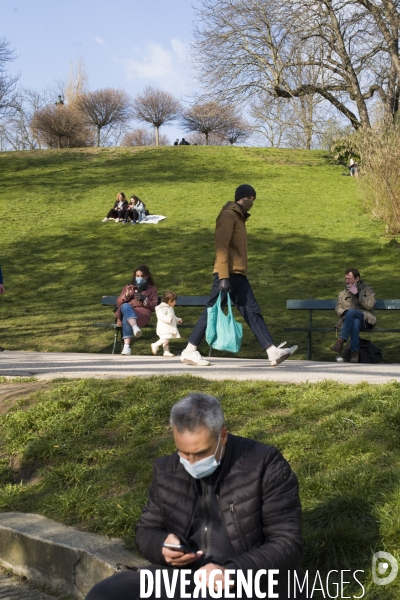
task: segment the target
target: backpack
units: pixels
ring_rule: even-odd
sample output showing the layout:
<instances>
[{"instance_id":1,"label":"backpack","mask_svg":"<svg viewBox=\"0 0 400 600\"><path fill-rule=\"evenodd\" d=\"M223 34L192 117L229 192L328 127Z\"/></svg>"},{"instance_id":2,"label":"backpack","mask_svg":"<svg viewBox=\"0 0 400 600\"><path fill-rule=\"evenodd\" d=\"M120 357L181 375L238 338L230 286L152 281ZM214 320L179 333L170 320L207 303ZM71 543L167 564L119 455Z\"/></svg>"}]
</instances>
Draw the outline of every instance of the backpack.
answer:
<instances>
[{"instance_id":1,"label":"backpack","mask_svg":"<svg viewBox=\"0 0 400 600\"><path fill-rule=\"evenodd\" d=\"M381 349L379 348L369 340L364 339L360 338L359 362L362 363L376 364L383 361ZM348 341L343 351L343 357L346 361L350 361L351 354L350 345L350 341Z\"/></svg>"}]
</instances>

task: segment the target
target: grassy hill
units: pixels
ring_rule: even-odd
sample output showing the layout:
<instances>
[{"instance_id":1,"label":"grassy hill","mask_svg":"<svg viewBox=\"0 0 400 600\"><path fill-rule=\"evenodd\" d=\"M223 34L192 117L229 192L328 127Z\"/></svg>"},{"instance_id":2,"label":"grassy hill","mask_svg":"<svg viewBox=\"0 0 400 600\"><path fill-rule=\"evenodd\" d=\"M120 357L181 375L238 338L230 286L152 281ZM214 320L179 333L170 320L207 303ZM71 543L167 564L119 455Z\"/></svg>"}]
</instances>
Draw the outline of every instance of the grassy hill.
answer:
<instances>
[{"instance_id":1,"label":"grassy hill","mask_svg":"<svg viewBox=\"0 0 400 600\"><path fill-rule=\"evenodd\" d=\"M235 187L246 181L257 189L257 199L248 224L250 267L249 277L268 324L277 342L285 339L300 346L297 358L305 358L305 334L287 336L282 327L306 322L306 315L289 313L285 308L287 298L334 298L342 287L344 267L355 265L381 298L399 297L394 267L400 259L400 242L384 236L383 225L373 222L363 210L357 195L356 181L343 175L343 167L331 164L324 152L247 148L195 147L191 146L136 149L117 148L7 153L0 154L0 212L2 216L0 252L7 292L0 300L0 342L9 349L61 351L109 352L112 333L90 327L92 323L111 319L111 313L99 305L101 294L118 294L137 264L145 261L153 271L159 293L171 288L179 294L206 295L210 289L214 254L213 233L216 216L224 203L232 198ZM167 219L158 225L131 226L101 221L113 203L117 192L123 190L127 196L135 193L144 200L151 212L166 215ZM382 348L385 362L398 362L398 336L374 337ZM313 358L331 360L334 354L328 350L332 337L316 336ZM241 356L260 356L260 349L246 326ZM135 346L135 353L150 354L149 343L155 339L155 330L148 329ZM184 347L190 330L182 328L182 339L172 345L177 352ZM185 311L181 315L187 323L193 322L199 310ZM397 323L396 315L379 315L380 324ZM336 319L326 314L317 318L332 325Z\"/></svg>"}]
</instances>

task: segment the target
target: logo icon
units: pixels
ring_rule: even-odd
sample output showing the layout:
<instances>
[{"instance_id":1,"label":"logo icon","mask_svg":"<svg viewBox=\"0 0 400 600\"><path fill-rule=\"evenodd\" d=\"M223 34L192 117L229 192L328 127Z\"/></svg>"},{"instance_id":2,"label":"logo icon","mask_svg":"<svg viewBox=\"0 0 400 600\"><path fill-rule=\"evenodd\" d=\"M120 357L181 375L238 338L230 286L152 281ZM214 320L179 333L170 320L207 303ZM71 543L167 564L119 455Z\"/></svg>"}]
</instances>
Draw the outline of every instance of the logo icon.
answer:
<instances>
[{"instance_id":1,"label":"logo icon","mask_svg":"<svg viewBox=\"0 0 400 600\"><path fill-rule=\"evenodd\" d=\"M396 559L389 553L383 551L379 551L373 555L372 564L372 575L374 583L378 585L386 585L392 582L396 577L398 573L398 564Z\"/></svg>"}]
</instances>

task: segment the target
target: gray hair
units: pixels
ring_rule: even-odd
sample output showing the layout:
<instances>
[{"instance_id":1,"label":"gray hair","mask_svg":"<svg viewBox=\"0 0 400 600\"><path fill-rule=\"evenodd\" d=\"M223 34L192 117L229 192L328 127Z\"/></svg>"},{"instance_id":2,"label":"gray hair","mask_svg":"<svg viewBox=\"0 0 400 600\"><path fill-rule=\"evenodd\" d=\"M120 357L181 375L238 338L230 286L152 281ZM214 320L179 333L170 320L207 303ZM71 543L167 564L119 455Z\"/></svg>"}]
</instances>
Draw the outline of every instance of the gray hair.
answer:
<instances>
[{"instance_id":1,"label":"gray hair","mask_svg":"<svg viewBox=\"0 0 400 600\"><path fill-rule=\"evenodd\" d=\"M217 436L225 425L225 420L221 405L217 398L206 394L200 393L192 392L174 405L171 410L170 421L171 426L176 428L180 434L187 430L192 432L199 428L204 427L211 431Z\"/></svg>"}]
</instances>

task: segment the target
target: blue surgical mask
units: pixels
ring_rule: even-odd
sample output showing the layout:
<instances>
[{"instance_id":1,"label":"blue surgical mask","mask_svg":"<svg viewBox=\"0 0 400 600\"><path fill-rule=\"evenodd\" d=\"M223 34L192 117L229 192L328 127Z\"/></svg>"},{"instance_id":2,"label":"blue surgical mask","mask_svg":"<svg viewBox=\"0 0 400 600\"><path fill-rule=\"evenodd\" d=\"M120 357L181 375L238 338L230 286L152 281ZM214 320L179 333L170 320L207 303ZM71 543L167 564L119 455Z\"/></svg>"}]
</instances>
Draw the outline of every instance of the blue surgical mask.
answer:
<instances>
[{"instance_id":1,"label":"blue surgical mask","mask_svg":"<svg viewBox=\"0 0 400 600\"><path fill-rule=\"evenodd\" d=\"M218 462L215 458L219 447L220 439L220 435L219 435L217 447L215 453L212 455L203 459L201 459L192 464L188 460L180 456L180 462L189 474L196 479L199 479L211 475L221 463L221 454Z\"/></svg>"},{"instance_id":2,"label":"blue surgical mask","mask_svg":"<svg viewBox=\"0 0 400 600\"><path fill-rule=\"evenodd\" d=\"M146 280L144 277L136 277L135 280L137 285L139 286L143 284Z\"/></svg>"}]
</instances>

